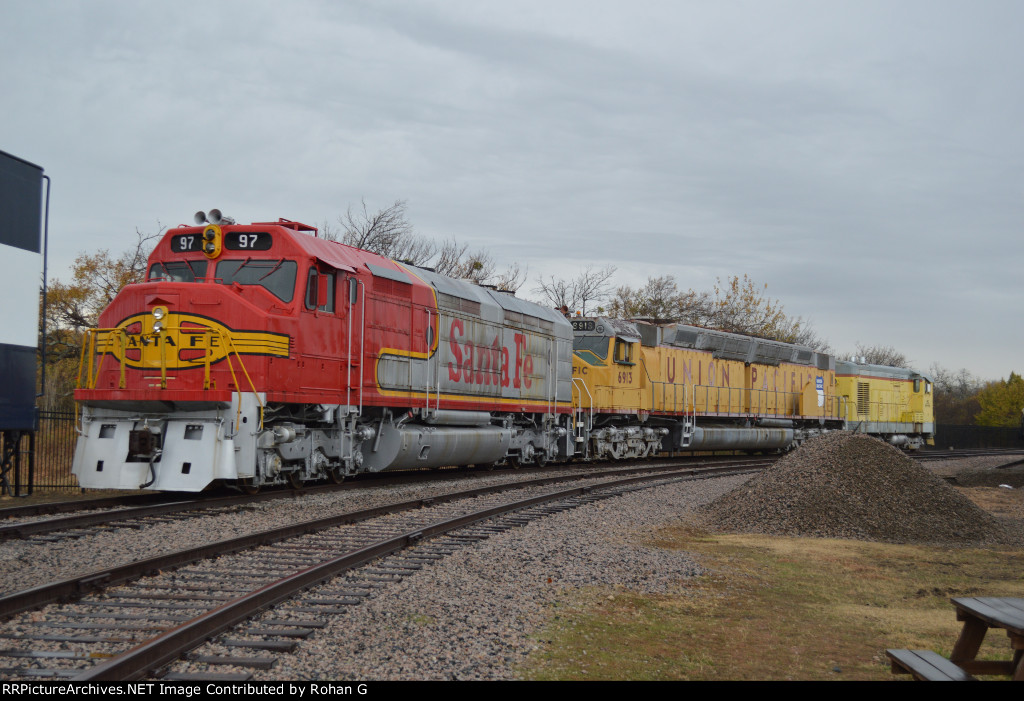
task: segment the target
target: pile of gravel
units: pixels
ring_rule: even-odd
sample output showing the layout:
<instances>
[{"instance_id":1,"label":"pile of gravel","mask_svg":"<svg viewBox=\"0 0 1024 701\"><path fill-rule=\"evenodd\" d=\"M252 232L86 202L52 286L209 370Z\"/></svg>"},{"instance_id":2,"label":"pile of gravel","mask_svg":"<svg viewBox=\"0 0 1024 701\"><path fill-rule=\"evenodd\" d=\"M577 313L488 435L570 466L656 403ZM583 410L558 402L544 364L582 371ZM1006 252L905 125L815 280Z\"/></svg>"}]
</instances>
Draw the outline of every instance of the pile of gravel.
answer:
<instances>
[{"instance_id":1,"label":"pile of gravel","mask_svg":"<svg viewBox=\"0 0 1024 701\"><path fill-rule=\"evenodd\" d=\"M779 535L844 538L902 543L940 543L945 544L1018 543L1020 530L991 516L953 488L890 445L865 435L834 431L811 440L744 485L710 503L705 512L713 527L736 532L750 532Z\"/></svg>"}]
</instances>

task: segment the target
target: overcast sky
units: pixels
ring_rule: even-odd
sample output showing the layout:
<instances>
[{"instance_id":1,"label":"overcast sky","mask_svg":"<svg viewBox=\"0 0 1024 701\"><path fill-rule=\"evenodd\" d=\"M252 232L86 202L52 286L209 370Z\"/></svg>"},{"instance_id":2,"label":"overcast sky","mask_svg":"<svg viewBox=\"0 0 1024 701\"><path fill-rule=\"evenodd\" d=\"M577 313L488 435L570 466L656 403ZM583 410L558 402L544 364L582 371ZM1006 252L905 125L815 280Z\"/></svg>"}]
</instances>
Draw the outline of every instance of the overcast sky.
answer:
<instances>
[{"instance_id":1,"label":"overcast sky","mask_svg":"<svg viewBox=\"0 0 1024 701\"><path fill-rule=\"evenodd\" d=\"M364 198L372 210L403 199L418 233L487 247L499 263L520 262L532 275L519 294L529 297L539 275L575 276L585 265L617 265L616 283L640 286L649 275L674 275L681 288L710 289L717 278L749 275L794 316L803 316L841 354L860 344L893 346L924 371L934 362L993 380L1022 370L1021 225L1024 220L1024 3L1017 1L711 1L480 0L168 2L0 0L0 149L40 165L52 179L50 277L64 277L78 252L106 247L117 253L135 242L135 233L191 222L193 212L217 207L244 223L282 217L319 225Z\"/></svg>"}]
</instances>

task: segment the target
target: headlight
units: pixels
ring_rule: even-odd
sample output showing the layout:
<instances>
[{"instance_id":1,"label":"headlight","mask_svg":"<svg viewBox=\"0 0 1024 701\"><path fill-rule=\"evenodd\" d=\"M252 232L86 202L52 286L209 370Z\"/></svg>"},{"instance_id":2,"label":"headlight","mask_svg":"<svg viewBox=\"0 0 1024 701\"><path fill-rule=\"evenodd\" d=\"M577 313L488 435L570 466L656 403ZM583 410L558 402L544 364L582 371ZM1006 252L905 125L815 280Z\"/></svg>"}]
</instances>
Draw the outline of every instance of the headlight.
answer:
<instances>
[{"instance_id":1,"label":"headlight","mask_svg":"<svg viewBox=\"0 0 1024 701\"><path fill-rule=\"evenodd\" d=\"M220 227L215 225L210 225L204 228L202 235L202 251L208 258L213 259L217 258L221 254L222 240L222 231Z\"/></svg>"},{"instance_id":2,"label":"headlight","mask_svg":"<svg viewBox=\"0 0 1024 701\"><path fill-rule=\"evenodd\" d=\"M167 310L162 307L157 307L152 310L152 314L155 319L159 320L163 319L165 315Z\"/></svg>"},{"instance_id":3,"label":"headlight","mask_svg":"<svg viewBox=\"0 0 1024 701\"><path fill-rule=\"evenodd\" d=\"M158 321L154 324L153 328L153 332L158 334L162 332L164 327L162 323Z\"/></svg>"}]
</instances>

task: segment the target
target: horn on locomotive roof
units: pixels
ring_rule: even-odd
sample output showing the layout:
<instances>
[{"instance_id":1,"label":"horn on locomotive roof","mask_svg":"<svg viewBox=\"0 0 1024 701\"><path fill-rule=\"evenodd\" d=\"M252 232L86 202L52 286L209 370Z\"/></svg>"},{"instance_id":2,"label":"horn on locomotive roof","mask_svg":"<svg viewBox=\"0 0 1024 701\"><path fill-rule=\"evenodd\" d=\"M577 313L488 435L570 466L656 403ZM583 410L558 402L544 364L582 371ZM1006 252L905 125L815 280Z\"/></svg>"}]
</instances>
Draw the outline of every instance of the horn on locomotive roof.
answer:
<instances>
[{"instance_id":1,"label":"horn on locomotive roof","mask_svg":"<svg viewBox=\"0 0 1024 701\"><path fill-rule=\"evenodd\" d=\"M211 209L209 212L209 222L215 225L229 225L235 223L235 219L227 216L224 216L219 209Z\"/></svg>"},{"instance_id":2,"label":"horn on locomotive roof","mask_svg":"<svg viewBox=\"0 0 1024 701\"><path fill-rule=\"evenodd\" d=\"M205 212L201 211L197 211L194 216L194 221L197 225L201 225L207 222L207 218Z\"/></svg>"}]
</instances>

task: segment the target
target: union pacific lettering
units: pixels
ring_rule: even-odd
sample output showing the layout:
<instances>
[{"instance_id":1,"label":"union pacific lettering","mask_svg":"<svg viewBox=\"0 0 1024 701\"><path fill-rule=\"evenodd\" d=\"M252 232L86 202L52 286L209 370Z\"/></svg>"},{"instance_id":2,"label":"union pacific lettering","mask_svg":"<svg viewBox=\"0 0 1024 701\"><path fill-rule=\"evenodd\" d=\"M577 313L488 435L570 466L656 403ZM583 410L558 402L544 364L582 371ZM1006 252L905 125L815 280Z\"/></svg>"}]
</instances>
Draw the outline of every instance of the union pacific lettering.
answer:
<instances>
[{"instance_id":1,"label":"union pacific lettering","mask_svg":"<svg viewBox=\"0 0 1024 701\"><path fill-rule=\"evenodd\" d=\"M773 391L786 390L785 386L788 380L789 387L788 391L793 392L800 391L806 383L815 380L819 377L825 377L822 373L814 371L789 371L776 369L759 372L757 367L751 367L751 386L756 389L759 381L761 385L760 389ZM769 379L771 384L769 388Z\"/></svg>"},{"instance_id":2,"label":"union pacific lettering","mask_svg":"<svg viewBox=\"0 0 1024 701\"><path fill-rule=\"evenodd\" d=\"M504 388L512 387L529 389L532 384L529 374L533 372L534 357L526 352L526 334L514 333L514 363L511 362L512 350L502 345L500 335L495 335L494 339L488 346L468 341L462 342L466 332L462 319L453 319L449 331L449 349L454 361L448 361L448 379L453 382L462 382L466 384L482 386L499 385Z\"/></svg>"},{"instance_id":3,"label":"union pacific lettering","mask_svg":"<svg viewBox=\"0 0 1024 701\"><path fill-rule=\"evenodd\" d=\"M690 358L686 359L670 356L666 360L666 378L669 383L686 384L694 384L698 386L712 386L731 387L731 368L727 363L710 360L704 362ZM809 382L824 376L817 370L789 370L751 366L751 388L764 390L798 392Z\"/></svg>"},{"instance_id":4,"label":"union pacific lettering","mask_svg":"<svg viewBox=\"0 0 1024 701\"><path fill-rule=\"evenodd\" d=\"M692 359L679 360L679 366L681 373L679 384L693 384ZM677 358L673 357L668 357L667 376L669 383L675 383L677 375Z\"/></svg>"}]
</instances>

